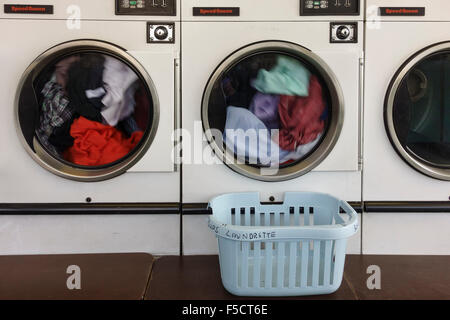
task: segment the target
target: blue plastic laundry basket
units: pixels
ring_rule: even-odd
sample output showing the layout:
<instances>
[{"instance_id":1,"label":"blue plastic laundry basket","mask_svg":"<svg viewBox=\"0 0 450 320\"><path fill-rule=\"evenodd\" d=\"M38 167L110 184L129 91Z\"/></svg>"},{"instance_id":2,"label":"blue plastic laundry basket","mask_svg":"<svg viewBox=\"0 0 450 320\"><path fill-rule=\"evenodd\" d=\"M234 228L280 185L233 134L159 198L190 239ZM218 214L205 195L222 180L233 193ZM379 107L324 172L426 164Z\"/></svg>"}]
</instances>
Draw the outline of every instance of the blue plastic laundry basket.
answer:
<instances>
[{"instance_id":1,"label":"blue plastic laundry basket","mask_svg":"<svg viewBox=\"0 0 450 320\"><path fill-rule=\"evenodd\" d=\"M261 204L258 193L241 193L227 194L217 197L210 201L209 205L213 213L209 218L209 226L215 233L218 239L221 276L224 287L232 294L243 296L288 296L326 294L336 291L342 282L347 239L357 232L359 226L356 212L348 203L326 194L297 192L287 192L283 204Z\"/></svg>"}]
</instances>

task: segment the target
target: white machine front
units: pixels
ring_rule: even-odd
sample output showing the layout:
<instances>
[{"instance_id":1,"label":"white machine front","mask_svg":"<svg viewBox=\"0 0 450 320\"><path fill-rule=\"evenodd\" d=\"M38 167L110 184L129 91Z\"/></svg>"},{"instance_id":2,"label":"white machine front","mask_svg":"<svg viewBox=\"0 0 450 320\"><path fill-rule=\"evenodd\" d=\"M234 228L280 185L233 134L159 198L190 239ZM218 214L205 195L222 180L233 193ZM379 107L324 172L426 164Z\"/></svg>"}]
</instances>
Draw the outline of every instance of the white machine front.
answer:
<instances>
[{"instance_id":1,"label":"white machine front","mask_svg":"<svg viewBox=\"0 0 450 320\"><path fill-rule=\"evenodd\" d=\"M44 1L45 5L36 5L34 1L25 0L19 5L6 5L0 16L0 35L2 42L0 57L2 64L0 95L0 144L2 148L0 159L0 203L82 203L86 201L117 203L175 203L179 201L180 176L174 161L174 142L171 136L178 125L179 22L175 10L172 14L165 11L179 9L179 2L170 1L168 8L152 8L161 11L161 16L144 12L137 14L132 10L146 10L132 1L53 1ZM41 15L30 11L43 11Z\"/></svg>"},{"instance_id":2,"label":"white machine front","mask_svg":"<svg viewBox=\"0 0 450 320\"><path fill-rule=\"evenodd\" d=\"M182 70L183 143L183 203L204 203L216 195L229 192L260 191L263 201L282 201L284 191L297 190L326 192L349 201L361 201L360 140L360 113L363 46L363 1L348 1L349 6L335 6L335 1L327 1L310 6L310 1L289 0L280 2L270 1L216 1L187 0L182 3ZM264 158L264 148L252 149L249 141L243 143L229 135L229 128L236 131L256 128L266 130L270 136L258 136L259 142L275 153L276 157ZM276 73L281 70L295 70L282 75Z\"/></svg>"},{"instance_id":3,"label":"white machine front","mask_svg":"<svg viewBox=\"0 0 450 320\"><path fill-rule=\"evenodd\" d=\"M450 2L445 0L425 2L416 0L400 1L376 0L367 2L366 59L364 153L364 201L448 201L450 194L450 19Z\"/></svg>"},{"instance_id":4,"label":"white machine front","mask_svg":"<svg viewBox=\"0 0 450 320\"><path fill-rule=\"evenodd\" d=\"M423 1L417 0L368 0L367 5L364 134L363 199L365 206L362 246L364 254L430 254L434 255L449 254L450 232L450 218L448 201L450 194L449 154L450 66L450 2L446 0Z\"/></svg>"}]
</instances>

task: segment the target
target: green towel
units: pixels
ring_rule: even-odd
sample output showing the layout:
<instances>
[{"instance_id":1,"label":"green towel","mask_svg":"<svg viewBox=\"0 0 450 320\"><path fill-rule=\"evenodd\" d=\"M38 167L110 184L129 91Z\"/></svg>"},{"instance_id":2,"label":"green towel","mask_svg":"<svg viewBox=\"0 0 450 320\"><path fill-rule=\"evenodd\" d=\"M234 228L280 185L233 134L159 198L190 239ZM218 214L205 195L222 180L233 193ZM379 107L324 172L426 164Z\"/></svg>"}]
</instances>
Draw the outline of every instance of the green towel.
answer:
<instances>
[{"instance_id":1,"label":"green towel","mask_svg":"<svg viewBox=\"0 0 450 320\"><path fill-rule=\"evenodd\" d=\"M309 83L310 77L310 72L305 66L295 59L285 56L279 55L277 59L277 65L269 71L261 68L258 73L257 78L252 81L252 86L259 91L266 94L274 94L296 96L308 96Z\"/></svg>"}]
</instances>

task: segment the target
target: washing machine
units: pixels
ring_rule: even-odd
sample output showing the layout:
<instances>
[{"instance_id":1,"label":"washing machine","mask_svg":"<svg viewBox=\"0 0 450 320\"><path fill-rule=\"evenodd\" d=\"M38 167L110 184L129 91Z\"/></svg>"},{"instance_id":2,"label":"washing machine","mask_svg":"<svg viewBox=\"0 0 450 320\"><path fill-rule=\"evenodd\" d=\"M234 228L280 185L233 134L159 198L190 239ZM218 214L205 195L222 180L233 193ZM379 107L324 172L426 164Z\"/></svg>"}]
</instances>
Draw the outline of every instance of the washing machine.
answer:
<instances>
[{"instance_id":1,"label":"washing machine","mask_svg":"<svg viewBox=\"0 0 450 320\"><path fill-rule=\"evenodd\" d=\"M366 42L366 66L365 89L363 197L367 213L363 218L364 246L367 253L450 254L450 213L450 36L450 2L443 0L428 1L406 0L402 1L368 0L367 5Z\"/></svg>"},{"instance_id":2,"label":"washing machine","mask_svg":"<svg viewBox=\"0 0 450 320\"><path fill-rule=\"evenodd\" d=\"M0 14L0 36L2 40L0 58L3 62L1 78L0 144L3 150L0 160L0 206L4 245L0 250L5 253L29 252L114 251L114 245L106 245L110 239L119 251L145 251L178 253L178 239L180 190L180 171L174 160L174 147L173 132L179 127L179 55L180 49L179 0L127 0L87 1L51 0L39 2L24 0L21 4L5 3ZM147 214L162 214L158 218Z\"/></svg>"},{"instance_id":3,"label":"washing machine","mask_svg":"<svg viewBox=\"0 0 450 320\"><path fill-rule=\"evenodd\" d=\"M361 116L364 32L363 27L364 1L347 0L311 1L306 0L260 1L185 0L182 4L182 92L183 163L182 186L184 245L184 253L214 253L214 236L201 233L208 200L218 195L231 192L259 191L261 203L282 203L285 191L312 191L328 193L351 202L358 208L361 201Z\"/></svg>"}]
</instances>

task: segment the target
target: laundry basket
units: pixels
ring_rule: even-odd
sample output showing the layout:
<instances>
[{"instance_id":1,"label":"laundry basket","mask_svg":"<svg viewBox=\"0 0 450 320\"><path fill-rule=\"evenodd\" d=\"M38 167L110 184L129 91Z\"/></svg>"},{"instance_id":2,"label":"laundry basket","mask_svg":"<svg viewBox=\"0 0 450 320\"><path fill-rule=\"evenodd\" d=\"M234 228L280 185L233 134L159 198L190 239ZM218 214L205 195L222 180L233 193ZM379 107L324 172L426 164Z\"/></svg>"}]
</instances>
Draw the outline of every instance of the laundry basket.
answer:
<instances>
[{"instance_id":1,"label":"laundry basket","mask_svg":"<svg viewBox=\"0 0 450 320\"><path fill-rule=\"evenodd\" d=\"M326 194L299 192L287 192L282 204L261 204L258 193L242 193L226 194L215 198L208 203L213 212L209 217L209 228L214 231L218 239L221 276L224 287L231 293L240 296L287 296L328 294L337 290L342 281L347 239L358 231L357 214L348 203Z\"/></svg>"}]
</instances>

